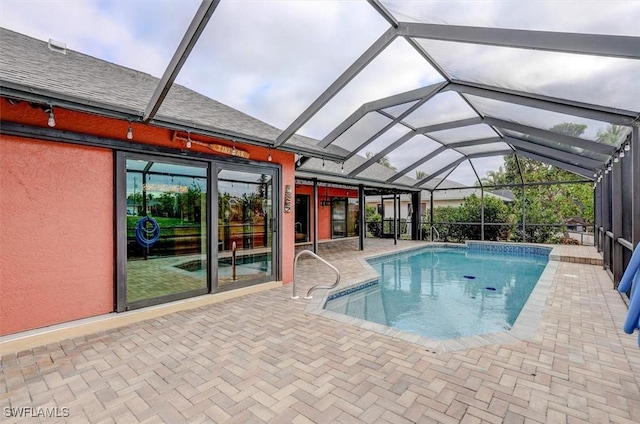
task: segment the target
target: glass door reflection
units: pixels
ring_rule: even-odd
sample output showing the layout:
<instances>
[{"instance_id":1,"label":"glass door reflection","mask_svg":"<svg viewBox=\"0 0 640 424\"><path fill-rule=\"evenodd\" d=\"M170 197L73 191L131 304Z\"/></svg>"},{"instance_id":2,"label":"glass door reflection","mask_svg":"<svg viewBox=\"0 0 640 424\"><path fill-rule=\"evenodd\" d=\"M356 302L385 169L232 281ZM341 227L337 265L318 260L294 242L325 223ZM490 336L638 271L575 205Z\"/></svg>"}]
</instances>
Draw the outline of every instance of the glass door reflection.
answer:
<instances>
[{"instance_id":1,"label":"glass door reflection","mask_svg":"<svg viewBox=\"0 0 640 424\"><path fill-rule=\"evenodd\" d=\"M219 289L268 281L273 279L273 235L271 224L273 217L273 176L268 173L262 173L223 169L218 172L217 188L218 196L218 260L217 285Z\"/></svg>"},{"instance_id":2,"label":"glass door reflection","mask_svg":"<svg viewBox=\"0 0 640 424\"><path fill-rule=\"evenodd\" d=\"M126 159L126 292L124 308L131 309L202 294L208 291L207 258L207 165L189 165L182 163L173 163L166 160Z\"/></svg>"}]
</instances>

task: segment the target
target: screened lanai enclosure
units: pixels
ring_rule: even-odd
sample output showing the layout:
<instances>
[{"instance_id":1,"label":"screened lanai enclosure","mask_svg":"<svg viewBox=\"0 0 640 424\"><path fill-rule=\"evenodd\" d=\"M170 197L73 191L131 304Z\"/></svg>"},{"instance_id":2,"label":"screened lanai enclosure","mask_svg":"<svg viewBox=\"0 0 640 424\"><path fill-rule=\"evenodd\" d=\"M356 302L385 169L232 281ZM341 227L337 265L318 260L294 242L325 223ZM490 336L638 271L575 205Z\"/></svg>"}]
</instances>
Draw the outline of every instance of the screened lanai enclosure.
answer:
<instances>
[{"instance_id":1,"label":"screened lanai enclosure","mask_svg":"<svg viewBox=\"0 0 640 424\"><path fill-rule=\"evenodd\" d=\"M347 184L361 190L361 205L389 220L395 237L401 232L410 238L451 239L471 238L528 242L550 242L541 233L557 234L572 231L591 235L580 243L597 245L616 285L640 237L640 5L639 1L487 2L389 1L331 2L249 2L196 0L182 2L173 11L172 22L149 22L168 28L163 39L148 39L145 30L138 35L151 47L177 46L170 56L149 57L144 71L162 77L154 91L139 94L148 104L143 114L128 119L152 123L174 81L273 125L274 137L241 140L266 147L297 152L295 175L313 182ZM154 16L154 3L105 5L105 7L131 7L130 22ZM456 215L437 208L453 207L454 196L459 207L474 201L479 214ZM216 134L215 129L192 128L196 132ZM499 219L492 209L506 207ZM366 222L366 208L362 206L360 221ZM234 132L226 129L222 135L234 137Z\"/></svg>"},{"instance_id":2,"label":"screened lanai enclosure","mask_svg":"<svg viewBox=\"0 0 640 424\"><path fill-rule=\"evenodd\" d=\"M392 201L394 228L401 229L401 192L413 196L408 209L419 226L406 233L441 237L452 228L468 227L471 237L546 242L552 239L538 237L543 227L584 230L592 235L588 239L604 253L605 265L617 283L635 245L640 241L640 160L638 128L640 124L640 29L624 13L640 18L638 6L626 1L616 5L606 2L570 3L577 16L558 18L562 8L531 11L532 2L500 4L515 14L532 13L528 18L485 23L480 10L475 14L422 2L368 1L386 23L386 29L292 120L276 141L276 146L285 145L293 134L300 133L318 139L321 147L336 146L343 150L344 160L329 169L322 159L298 160L299 170L329 175L338 173L360 182L392 184L397 188L385 192ZM469 195L480 198L480 216L470 222L444 222L434 218L434 203L466 187L477 189ZM586 191L592 205L581 203L581 210L590 209L587 219L568 219L564 222L545 222L544 212L532 217L532 201L547 210L561 209L563 195L579 204L575 191ZM485 222L487 197L511 204L509 223ZM594 12L600 7L612 17L596 26L577 18L581 13ZM541 197L540 187L554 186ZM428 214L423 214L422 199L426 199ZM379 164L386 165L390 172L380 172ZM486 3L480 3L469 7L481 9ZM562 189L573 186L573 194ZM377 205L386 203L383 194Z\"/></svg>"}]
</instances>

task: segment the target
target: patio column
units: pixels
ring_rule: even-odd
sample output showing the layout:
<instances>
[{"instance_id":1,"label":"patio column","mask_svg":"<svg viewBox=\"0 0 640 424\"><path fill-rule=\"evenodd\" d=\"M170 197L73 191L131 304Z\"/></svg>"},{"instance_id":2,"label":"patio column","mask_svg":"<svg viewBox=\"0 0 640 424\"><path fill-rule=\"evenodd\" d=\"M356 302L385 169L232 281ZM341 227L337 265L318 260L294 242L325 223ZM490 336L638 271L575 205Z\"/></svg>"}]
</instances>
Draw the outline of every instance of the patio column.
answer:
<instances>
[{"instance_id":1,"label":"patio column","mask_svg":"<svg viewBox=\"0 0 640 424\"><path fill-rule=\"evenodd\" d=\"M398 225L397 202L398 204L397 199L398 195L394 191L393 196L393 219L394 227L393 225L394 237L394 245L397 245L398 237Z\"/></svg>"},{"instance_id":2,"label":"patio column","mask_svg":"<svg viewBox=\"0 0 640 424\"><path fill-rule=\"evenodd\" d=\"M359 208L358 212L359 220L359 250L364 250L364 243L366 232L366 225L365 202L365 198L364 187L361 183L358 187L358 200Z\"/></svg>"},{"instance_id":3,"label":"patio column","mask_svg":"<svg viewBox=\"0 0 640 424\"><path fill-rule=\"evenodd\" d=\"M416 192L411 194L412 211L411 222L411 234L412 240L420 240L420 224L421 218L420 214L421 200L421 192Z\"/></svg>"},{"instance_id":4,"label":"patio column","mask_svg":"<svg viewBox=\"0 0 640 424\"><path fill-rule=\"evenodd\" d=\"M484 219L485 214L484 193L484 188L482 184L483 183L480 183L481 191L481 241L485 241L485 224Z\"/></svg>"},{"instance_id":5,"label":"patio column","mask_svg":"<svg viewBox=\"0 0 640 424\"><path fill-rule=\"evenodd\" d=\"M596 247L598 252L602 252L602 248L600 236L600 228L602 225L602 220L601 216L602 212L602 184L598 182L597 178L594 189L594 244Z\"/></svg>"},{"instance_id":6,"label":"patio column","mask_svg":"<svg viewBox=\"0 0 640 424\"><path fill-rule=\"evenodd\" d=\"M381 210L381 230L380 228L381 233L380 233L382 238L384 238L384 229L385 215L386 209L384 196L380 194Z\"/></svg>"},{"instance_id":7,"label":"patio column","mask_svg":"<svg viewBox=\"0 0 640 424\"><path fill-rule=\"evenodd\" d=\"M613 235L612 242L612 264L611 264L614 282L614 288L617 287L623 272L623 247L617 239L623 236L622 219L623 212L622 205L622 167L620 163L612 163L612 169L610 173L612 195L611 197L612 227L611 231Z\"/></svg>"},{"instance_id":8,"label":"patio column","mask_svg":"<svg viewBox=\"0 0 640 424\"><path fill-rule=\"evenodd\" d=\"M612 234L612 228L611 224L612 220L612 207L611 176L611 172L605 172L603 176L602 185L602 216L603 238L602 244L603 252L603 266L605 270L612 272L612 261L611 257L612 247L612 240L610 235ZM611 274L612 278L613 280L613 274Z\"/></svg>"},{"instance_id":9,"label":"patio column","mask_svg":"<svg viewBox=\"0 0 640 424\"><path fill-rule=\"evenodd\" d=\"M313 241L313 252L317 254L318 252L318 182L317 178L313 178L313 206L314 218Z\"/></svg>"},{"instance_id":10,"label":"patio column","mask_svg":"<svg viewBox=\"0 0 640 424\"><path fill-rule=\"evenodd\" d=\"M434 214L434 191L430 191L430 220L429 225L430 241L433 242L433 232L432 232L434 224L433 222Z\"/></svg>"},{"instance_id":11,"label":"patio column","mask_svg":"<svg viewBox=\"0 0 640 424\"><path fill-rule=\"evenodd\" d=\"M522 242L526 242L526 230L525 226L526 216L526 196L524 180L519 160L517 155L515 155L516 162L521 182L522 196Z\"/></svg>"}]
</instances>

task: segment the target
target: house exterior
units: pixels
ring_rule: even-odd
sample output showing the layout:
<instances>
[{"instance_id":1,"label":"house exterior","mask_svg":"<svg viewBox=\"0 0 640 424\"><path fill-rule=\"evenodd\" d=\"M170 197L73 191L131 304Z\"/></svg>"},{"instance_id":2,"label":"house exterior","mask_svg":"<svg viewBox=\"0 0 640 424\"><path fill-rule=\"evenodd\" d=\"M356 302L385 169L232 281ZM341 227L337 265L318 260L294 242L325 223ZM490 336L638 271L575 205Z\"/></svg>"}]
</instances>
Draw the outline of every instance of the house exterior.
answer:
<instances>
[{"instance_id":1,"label":"house exterior","mask_svg":"<svg viewBox=\"0 0 640 424\"><path fill-rule=\"evenodd\" d=\"M50 49L47 43L0 28L0 106L2 123L0 127L0 274L0 336L94 316L130 310L204 294L217 293L274 281L290 283L293 275L295 155L333 157L330 149L318 149L311 140L295 136L284 150L270 147L280 130L177 84L172 85L157 114L146 123L139 118L158 82L158 78L69 50Z\"/></svg>"},{"instance_id":2,"label":"house exterior","mask_svg":"<svg viewBox=\"0 0 640 424\"><path fill-rule=\"evenodd\" d=\"M338 161L345 152L336 147L318 148L317 141L296 135L278 149L273 147L280 130L180 85L174 83L150 120L141 118L160 79L129 69L0 28L3 53L0 57L0 225L0 336L90 317L131 310L207 294L214 294L267 283L291 283L296 245L365 235L360 224L369 175L390 172L377 164L363 174L364 180L342 178ZM394 189L391 185L373 183L373 191ZM354 157L353 164L363 163L366 158ZM329 172L324 174L325 159Z\"/></svg>"}]
</instances>

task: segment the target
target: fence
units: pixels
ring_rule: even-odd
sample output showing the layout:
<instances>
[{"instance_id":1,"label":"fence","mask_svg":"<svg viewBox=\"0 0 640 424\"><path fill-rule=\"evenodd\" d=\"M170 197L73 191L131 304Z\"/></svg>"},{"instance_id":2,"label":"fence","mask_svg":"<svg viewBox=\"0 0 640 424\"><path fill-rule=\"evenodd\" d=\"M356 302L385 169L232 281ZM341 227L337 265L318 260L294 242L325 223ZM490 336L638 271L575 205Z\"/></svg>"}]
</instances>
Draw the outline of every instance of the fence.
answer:
<instances>
[{"instance_id":1,"label":"fence","mask_svg":"<svg viewBox=\"0 0 640 424\"><path fill-rule=\"evenodd\" d=\"M506 241L518 242L585 245L595 246L595 227L591 224L585 226L586 231L579 229L572 225L562 224L539 224L529 223L525 225L523 230L522 224L516 223L491 223L463 222L435 222L421 221L419 239L424 240L429 240L460 243L469 240ZM386 219L382 221L367 222L367 237L385 238L394 237L394 229L398 227L397 238L410 238L410 223L405 219Z\"/></svg>"}]
</instances>

